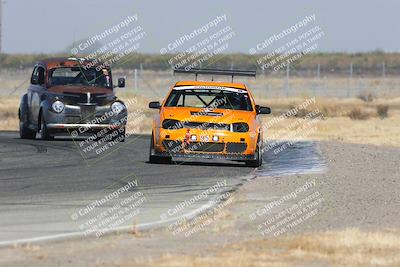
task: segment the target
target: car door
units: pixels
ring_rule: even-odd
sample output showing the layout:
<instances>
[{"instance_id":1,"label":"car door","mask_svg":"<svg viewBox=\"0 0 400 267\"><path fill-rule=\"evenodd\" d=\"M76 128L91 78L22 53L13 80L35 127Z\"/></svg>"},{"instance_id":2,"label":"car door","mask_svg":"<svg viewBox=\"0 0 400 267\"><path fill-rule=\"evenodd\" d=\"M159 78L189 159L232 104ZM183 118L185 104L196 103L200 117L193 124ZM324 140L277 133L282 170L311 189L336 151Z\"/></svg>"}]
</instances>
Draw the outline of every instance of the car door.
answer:
<instances>
[{"instance_id":1,"label":"car door","mask_svg":"<svg viewBox=\"0 0 400 267\"><path fill-rule=\"evenodd\" d=\"M28 89L27 95L28 101L27 100L28 108L28 119L31 125L34 125L34 121L32 109L32 100L35 90L35 86L37 85L38 81L38 79L37 66L35 66L32 72L31 78L30 81L30 85Z\"/></svg>"},{"instance_id":2,"label":"car door","mask_svg":"<svg viewBox=\"0 0 400 267\"><path fill-rule=\"evenodd\" d=\"M36 128L38 125L39 121L38 121L40 109L41 100L42 100L45 90L44 85L45 87L45 70L43 66L37 65L34 70L32 74L31 83L28 94L28 99L30 114L30 121Z\"/></svg>"}]
</instances>

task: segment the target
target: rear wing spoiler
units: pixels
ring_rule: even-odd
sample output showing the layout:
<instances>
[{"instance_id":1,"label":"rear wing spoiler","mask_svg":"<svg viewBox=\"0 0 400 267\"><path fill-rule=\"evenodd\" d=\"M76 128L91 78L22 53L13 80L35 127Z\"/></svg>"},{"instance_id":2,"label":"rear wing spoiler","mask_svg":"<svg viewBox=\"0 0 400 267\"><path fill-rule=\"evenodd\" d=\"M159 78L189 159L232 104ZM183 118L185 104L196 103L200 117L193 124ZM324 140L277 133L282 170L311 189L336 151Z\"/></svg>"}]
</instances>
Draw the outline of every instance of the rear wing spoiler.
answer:
<instances>
[{"instance_id":1,"label":"rear wing spoiler","mask_svg":"<svg viewBox=\"0 0 400 267\"><path fill-rule=\"evenodd\" d=\"M233 77L236 76L256 77L256 70L232 70L212 69L200 69L194 68L186 70L187 69L181 68L176 68L178 69L173 69L174 74L177 73L191 74L195 74L196 78L196 82L198 74L213 75L220 75L231 76L233 82Z\"/></svg>"}]
</instances>

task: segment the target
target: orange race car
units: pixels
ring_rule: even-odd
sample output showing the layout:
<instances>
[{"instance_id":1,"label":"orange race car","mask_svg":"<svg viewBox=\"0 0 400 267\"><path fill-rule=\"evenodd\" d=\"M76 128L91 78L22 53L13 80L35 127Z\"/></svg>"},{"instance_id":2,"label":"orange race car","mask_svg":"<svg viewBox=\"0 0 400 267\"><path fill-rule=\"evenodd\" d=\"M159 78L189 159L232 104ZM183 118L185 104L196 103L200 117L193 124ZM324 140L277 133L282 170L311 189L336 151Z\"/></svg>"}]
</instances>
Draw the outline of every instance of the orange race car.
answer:
<instances>
[{"instance_id":1,"label":"orange race car","mask_svg":"<svg viewBox=\"0 0 400 267\"><path fill-rule=\"evenodd\" d=\"M263 139L262 130L258 116L260 114L269 114L271 111L269 107L263 107L256 105L252 94L244 84L238 83L233 83L233 76L246 76L255 77L256 71L196 69L187 70L177 68L173 73L190 73L196 75L196 81L179 81L171 89L163 103L157 102L149 102L149 108L160 109L153 122L149 161L157 163L166 163L171 161L172 157L177 158L181 157L188 158L217 158L245 162L247 166L258 167L262 165L262 143ZM220 75L227 75L232 77L232 82L197 81L197 74Z\"/></svg>"}]
</instances>

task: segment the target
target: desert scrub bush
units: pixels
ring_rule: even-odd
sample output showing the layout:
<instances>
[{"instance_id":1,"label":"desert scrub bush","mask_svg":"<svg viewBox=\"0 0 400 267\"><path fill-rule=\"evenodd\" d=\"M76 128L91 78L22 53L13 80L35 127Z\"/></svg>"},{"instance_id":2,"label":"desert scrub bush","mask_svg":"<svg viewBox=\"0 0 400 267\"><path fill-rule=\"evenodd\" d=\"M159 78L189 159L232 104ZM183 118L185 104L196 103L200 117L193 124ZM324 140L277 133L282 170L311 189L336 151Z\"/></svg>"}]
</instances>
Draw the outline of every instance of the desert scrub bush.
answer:
<instances>
[{"instance_id":1,"label":"desert scrub bush","mask_svg":"<svg viewBox=\"0 0 400 267\"><path fill-rule=\"evenodd\" d=\"M389 105L381 104L376 107L378 117L382 119L387 118L388 116Z\"/></svg>"},{"instance_id":2,"label":"desert scrub bush","mask_svg":"<svg viewBox=\"0 0 400 267\"><path fill-rule=\"evenodd\" d=\"M353 120L365 120L369 118L371 116L366 112L362 110L362 109L358 107L353 107L348 114L348 117Z\"/></svg>"},{"instance_id":3,"label":"desert scrub bush","mask_svg":"<svg viewBox=\"0 0 400 267\"><path fill-rule=\"evenodd\" d=\"M1 112L0 110L0 119L1 119L17 118L18 116L18 115L17 111L7 111Z\"/></svg>"},{"instance_id":4,"label":"desert scrub bush","mask_svg":"<svg viewBox=\"0 0 400 267\"><path fill-rule=\"evenodd\" d=\"M343 111L343 106L342 108L339 104L333 103L322 103L318 105L318 107L320 111L324 116L325 117L337 117L342 115Z\"/></svg>"},{"instance_id":5,"label":"desert scrub bush","mask_svg":"<svg viewBox=\"0 0 400 267\"><path fill-rule=\"evenodd\" d=\"M303 118L307 116L311 113L317 112L323 116L323 118L330 117L344 116L343 115L343 107L335 101L330 101L323 99L317 99L316 102L311 104L304 108L298 109L297 113L292 115L295 117L302 118ZM291 102L285 110L291 110L296 108L301 102ZM344 114L345 115L347 115L347 113Z\"/></svg>"},{"instance_id":6,"label":"desert scrub bush","mask_svg":"<svg viewBox=\"0 0 400 267\"><path fill-rule=\"evenodd\" d=\"M374 99L373 95L371 94L373 93L364 93L360 94L356 97L358 98L365 102L372 102Z\"/></svg>"}]
</instances>

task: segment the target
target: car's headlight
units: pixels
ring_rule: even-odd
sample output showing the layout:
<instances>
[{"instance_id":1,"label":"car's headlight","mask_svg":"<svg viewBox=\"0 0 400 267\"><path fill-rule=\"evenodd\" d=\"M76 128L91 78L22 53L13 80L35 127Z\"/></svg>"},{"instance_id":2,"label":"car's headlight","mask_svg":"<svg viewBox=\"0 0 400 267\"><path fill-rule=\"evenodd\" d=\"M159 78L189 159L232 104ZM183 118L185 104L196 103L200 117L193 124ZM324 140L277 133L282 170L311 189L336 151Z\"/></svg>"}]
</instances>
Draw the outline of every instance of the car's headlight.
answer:
<instances>
[{"instance_id":1,"label":"car's headlight","mask_svg":"<svg viewBox=\"0 0 400 267\"><path fill-rule=\"evenodd\" d=\"M64 103L58 100L54 102L53 101L52 108L56 113L61 113L64 109L65 106Z\"/></svg>"},{"instance_id":2,"label":"car's headlight","mask_svg":"<svg viewBox=\"0 0 400 267\"><path fill-rule=\"evenodd\" d=\"M165 119L162 123L162 128L165 129L174 130L183 128L183 124L180 121L171 119Z\"/></svg>"},{"instance_id":3,"label":"car's headlight","mask_svg":"<svg viewBox=\"0 0 400 267\"><path fill-rule=\"evenodd\" d=\"M111 108L111 109L114 114L118 114L124 110L125 110L126 107L125 106L123 103L117 101L117 102L112 103Z\"/></svg>"},{"instance_id":4,"label":"car's headlight","mask_svg":"<svg viewBox=\"0 0 400 267\"><path fill-rule=\"evenodd\" d=\"M249 131L249 127L247 123L234 123L232 124L233 132L247 132Z\"/></svg>"}]
</instances>

